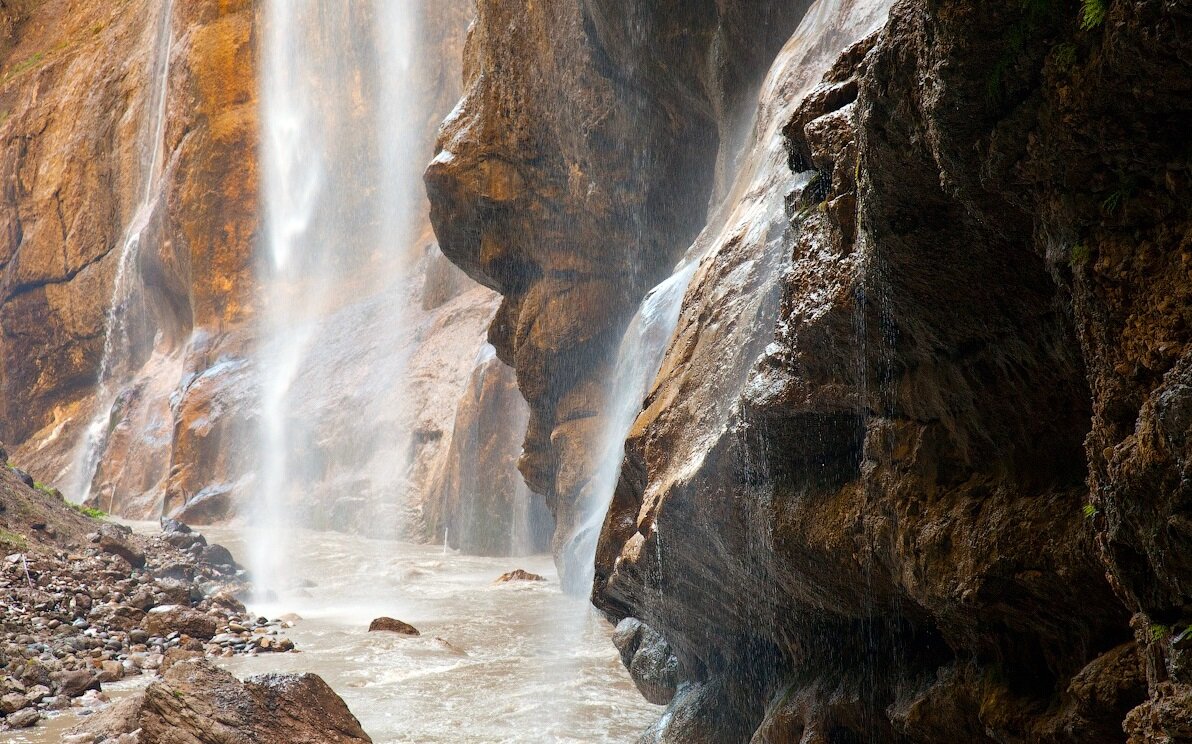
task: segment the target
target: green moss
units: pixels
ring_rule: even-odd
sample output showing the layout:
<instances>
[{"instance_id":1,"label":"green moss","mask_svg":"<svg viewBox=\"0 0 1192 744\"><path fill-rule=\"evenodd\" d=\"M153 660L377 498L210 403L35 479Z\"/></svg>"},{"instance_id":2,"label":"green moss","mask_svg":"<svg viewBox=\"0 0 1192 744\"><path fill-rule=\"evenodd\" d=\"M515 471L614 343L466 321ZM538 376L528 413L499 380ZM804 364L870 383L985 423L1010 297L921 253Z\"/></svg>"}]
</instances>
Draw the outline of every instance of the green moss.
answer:
<instances>
[{"instance_id":1,"label":"green moss","mask_svg":"<svg viewBox=\"0 0 1192 744\"><path fill-rule=\"evenodd\" d=\"M1152 624L1149 629L1150 637L1153 642L1158 642L1163 640L1171 635L1171 630L1168 626L1159 624Z\"/></svg>"},{"instance_id":2,"label":"green moss","mask_svg":"<svg viewBox=\"0 0 1192 744\"><path fill-rule=\"evenodd\" d=\"M1091 504L1085 504L1082 509L1083 514L1086 519L1092 519L1098 515L1099 511L1094 505L1090 503Z\"/></svg>"},{"instance_id":3,"label":"green moss","mask_svg":"<svg viewBox=\"0 0 1192 744\"><path fill-rule=\"evenodd\" d=\"M1087 31L1092 30L1100 26L1104 21L1106 17L1108 9L1107 0L1081 0L1081 7L1079 25L1081 29Z\"/></svg>"},{"instance_id":4,"label":"green moss","mask_svg":"<svg viewBox=\"0 0 1192 744\"><path fill-rule=\"evenodd\" d=\"M1071 247L1069 255L1069 264L1074 267L1088 263L1091 257L1091 251L1087 244L1079 243Z\"/></svg>"}]
</instances>

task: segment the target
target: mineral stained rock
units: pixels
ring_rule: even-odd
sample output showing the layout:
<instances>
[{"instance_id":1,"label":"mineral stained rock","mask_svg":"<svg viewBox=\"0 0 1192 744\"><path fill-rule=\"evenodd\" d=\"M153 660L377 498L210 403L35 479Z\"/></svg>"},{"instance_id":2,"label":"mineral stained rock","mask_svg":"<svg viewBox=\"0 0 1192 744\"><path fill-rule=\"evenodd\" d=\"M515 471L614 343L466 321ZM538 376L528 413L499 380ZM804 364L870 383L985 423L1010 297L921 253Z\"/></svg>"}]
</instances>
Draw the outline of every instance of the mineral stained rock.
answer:
<instances>
[{"instance_id":1,"label":"mineral stained rock","mask_svg":"<svg viewBox=\"0 0 1192 744\"><path fill-rule=\"evenodd\" d=\"M1164 742L1187 736L1189 613L1192 389L1191 164L1183 131L1192 117L1192 10L1185 1L1114 0L1099 18L1065 4L902 0L890 8L857 2L816 7L854 21L873 11L879 29L800 81L797 33L785 49L718 38L717 60L765 57L757 124L736 168L721 169L732 123L709 90L684 76L700 56L700 18L657 4L623 13L644 35L621 34L601 2L558 1L521 13L483 2L468 49L469 92L444 129L428 175L434 220L447 257L505 297L489 336L532 406L521 470L551 502L564 540L585 472L585 430L596 429L610 346L626 319L607 309L638 297L687 248L708 197L719 207L695 245L703 254L663 365L635 423L598 552L593 600L613 619L641 621L673 655L678 682L667 713L643 740L662 742L819 741ZM721 15L722 29L764 5L741 2ZM662 71L639 58L644 49L675 63Z\"/></svg>"}]
</instances>

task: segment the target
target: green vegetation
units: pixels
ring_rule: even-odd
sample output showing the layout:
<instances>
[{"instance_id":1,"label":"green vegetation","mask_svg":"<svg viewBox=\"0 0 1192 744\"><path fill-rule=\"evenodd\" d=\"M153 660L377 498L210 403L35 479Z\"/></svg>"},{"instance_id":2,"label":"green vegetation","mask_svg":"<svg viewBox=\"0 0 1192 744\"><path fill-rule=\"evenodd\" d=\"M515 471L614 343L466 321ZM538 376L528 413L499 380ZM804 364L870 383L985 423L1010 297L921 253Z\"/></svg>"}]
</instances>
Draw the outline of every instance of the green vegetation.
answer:
<instances>
[{"instance_id":1,"label":"green vegetation","mask_svg":"<svg viewBox=\"0 0 1192 744\"><path fill-rule=\"evenodd\" d=\"M1086 519L1092 519L1098 515L1099 511L1094 505L1090 503L1091 504L1085 504L1082 510L1083 514Z\"/></svg>"},{"instance_id":2,"label":"green vegetation","mask_svg":"<svg viewBox=\"0 0 1192 744\"><path fill-rule=\"evenodd\" d=\"M1081 29L1087 31L1095 29L1103 23L1107 14L1108 9L1107 4L1108 0L1081 0L1081 8L1079 25Z\"/></svg>"},{"instance_id":3,"label":"green vegetation","mask_svg":"<svg viewBox=\"0 0 1192 744\"><path fill-rule=\"evenodd\" d=\"M1061 70L1067 71L1075 67L1078 50L1076 44L1069 42L1057 44L1053 51L1055 64Z\"/></svg>"},{"instance_id":4,"label":"green vegetation","mask_svg":"<svg viewBox=\"0 0 1192 744\"><path fill-rule=\"evenodd\" d=\"M1071 246L1069 257L1069 264L1074 267L1080 265L1086 264L1091 258L1091 251L1087 244L1081 243ZM1091 505L1086 505L1085 508L1087 517L1087 510L1091 508L1096 511Z\"/></svg>"},{"instance_id":5,"label":"green vegetation","mask_svg":"<svg viewBox=\"0 0 1192 744\"><path fill-rule=\"evenodd\" d=\"M1152 624L1149 629L1150 638L1154 642L1158 642L1163 640L1171 635L1171 630L1168 626L1160 624Z\"/></svg>"},{"instance_id":6,"label":"green vegetation","mask_svg":"<svg viewBox=\"0 0 1192 744\"><path fill-rule=\"evenodd\" d=\"M102 519L108 516L106 513L100 509L79 504L69 503L68 501L68 505L77 512L93 519Z\"/></svg>"},{"instance_id":7,"label":"green vegetation","mask_svg":"<svg viewBox=\"0 0 1192 744\"><path fill-rule=\"evenodd\" d=\"M20 549L25 549L27 546L27 539L23 536L0 528L0 545L3 545Z\"/></svg>"}]
</instances>

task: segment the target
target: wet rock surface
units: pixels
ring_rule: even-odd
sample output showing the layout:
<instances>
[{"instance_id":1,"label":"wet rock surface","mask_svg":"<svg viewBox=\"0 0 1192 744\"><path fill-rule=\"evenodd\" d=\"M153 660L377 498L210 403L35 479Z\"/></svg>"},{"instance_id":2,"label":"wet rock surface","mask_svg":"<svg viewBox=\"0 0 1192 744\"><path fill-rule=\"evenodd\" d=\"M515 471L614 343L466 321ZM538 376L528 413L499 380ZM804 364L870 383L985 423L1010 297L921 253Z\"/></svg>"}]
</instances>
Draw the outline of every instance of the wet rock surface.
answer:
<instances>
[{"instance_id":1,"label":"wet rock surface","mask_svg":"<svg viewBox=\"0 0 1192 744\"><path fill-rule=\"evenodd\" d=\"M252 741L256 744L344 744L372 742L345 704L319 676L311 674L273 674L254 677L242 682L204 659L177 662L160 679L129 698L96 715L76 729L70 740L79 744L119 743L164 744L183 741L210 742Z\"/></svg>"},{"instance_id":2,"label":"wet rock surface","mask_svg":"<svg viewBox=\"0 0 1192 744\"><path fill-rule=\"evenodd\" d=\"M668 5L622 8L618 23L600 2L546 3L526 13L483 2L468 52L471 87L440 137L441 152L427 173L435 225L447 257L505 297L489 338L516 373L531 410L521 468L534 488L547 495L565 540L582 497L612 344L627 318L605 308L634 302L686 248L707 196L729 198L695 244L705 250L664 363L633 430L598 552L594 601L614 619L638 619L661 637L678 663L679 679L667 713L644 742L830 741L1167 742L1187 737L1188 530L1190 293L1188 236L1192 165L1181 129L1189 120L1188 3L1139 0L1084 5L900 1L878 34L827 61L809 81L798 80L797 38L779 55L761 97L758 146L744 150L738 190L716 182L714 134L729 139L717 97L675 70L707 69L679 62L663 72L640 59L699 60L701 17L671 13ZM832 14L885 14L882 3L825 4ZM720 14L723 27L761 7L747 2ZM625 629L626 665L637 664L636 630ZM649 104L633 107L630 81L651 93ZM752 46L768 66L778 47ZM702 120L688 104L713 101ZM731 34L717 52L734 59Z\"/></svg>"},{"instance_id":3,"label":"wet rock surface","mask_svg":"<svg viewBox=\"0 0 1192 744\"><path fill-rule=\"evenodd\" d=\"M399 620L388 617L381 617L373 620L370 624L368 632L392 632L400 635L415 636L420 636L421 634L414 626Z\"/></svg>"}]
</instances>

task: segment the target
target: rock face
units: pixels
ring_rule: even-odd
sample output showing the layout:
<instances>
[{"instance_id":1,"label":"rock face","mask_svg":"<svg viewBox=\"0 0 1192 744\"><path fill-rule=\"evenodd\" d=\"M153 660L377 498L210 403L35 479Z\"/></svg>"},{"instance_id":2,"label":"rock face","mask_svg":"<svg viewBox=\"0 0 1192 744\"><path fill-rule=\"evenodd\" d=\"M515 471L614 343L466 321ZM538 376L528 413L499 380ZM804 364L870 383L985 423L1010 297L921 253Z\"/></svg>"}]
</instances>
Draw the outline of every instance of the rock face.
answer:
<instances>
[{"instance_id":1,"label":"rock face","mask_svg":"<svg viewBox=\"0 0 1192 744\"><path fill-rule=\"evenodd\" d=\"M135 3L117 8L99 2L19 1L0 6L0 175L5 195L0 212L0 434L15 445L14 457L44 481L58 483L75 499L89 489L89 504L132 519L174 514L197 525L225 521L254 499L260 379L254 361L261 297L254 251L262 236L258 156L262 14L255 3L202 0ZM315 442L295 459L313 466L301 511L309 524L355 530L377 522L363 507L370 495L354 475L368 465L334 450L337 443L358 452L360 440L385 444L404 439L389 429L413 430L409 484L412 495L400 518L411 537L442 535L439 500L467 503L452 486L438 482L460 397L496 306L495 298L443 258L427 228L414 244L385 247L412 262L409 327L391 344L366 324L388 298L342 291L345 301L320 322L333 339L299 380L302 415L317 421ZM422 135L408 147L417 163L430 154L437 124L460 96L463 38L473 10L470 0L422 3L417 32L425 53L415 60ZM328 370L382 387L386 365L409 377L410 420L394 421L383 412L407 403L373 395L371 411L349 403L326 385ZM374 2L345 0L338 12L371 29ZM94 421L97 436L93 477L82 456L85 429ZM348 102L341 120L360 131L372 109ZM355 156L362 134L345 134L344 152ZM499 479L514 484L517 470L505 461ZM524 426L514 415L506 438L515 440ZM380 421L375 430L350 434L361 421ZM96 386L106 346L106 385ZM135 253L123 250L134 233L139 239ZM113 297L119 321L107 327Z\"/></svg>"},{"instance_id":2,"label":"rock face","mask_svg":"<svg viewBox=\"0 0 1192 744\"><path fill-rule=\"evenodd\" d=\"M433 509L428 516L428 527L433 534L443 534L448 544L469 554L492 555L513 555L530 553L546 547L552 524L539 498L530 492L515 466L521 453L520 436L528 422L528 409L518 390L512 369L496 358L492 347L486 344L477 359L470 381L456 410L456 416L439 470L434 474L428 503Z\"/></svg>"},{"instance_id":3,"label":"rock face","mask_svg":"<svg viewBox=\"0 0 1192 744\"><path fill-rule=\"evenodd\" d=\"M633 7L622 13L643 37L618 36L600 2L575 0L514 12L484 2L468 48L471 87L440 139L442 151L428 172L434 218L446 256L505 296L489 336L532 406L522 470L567 527L569 506L586 471L582 429L597 417L608 348L625 319L604 309L635 298L678 256L710 193L724 202L695 244L702 256L669 350L634 428L599 548L594 600L613 619L638 619L661 639L641 662L627 630L625 661L651 699L671 699L668 712L646 742L916 741L1172 741L1187 736L1188 509L1192 380L1188 231L1192 166L1181 129L1190 119L1192 11L1183 3L1134 0L1071 6L901 0L880 32L831 59L831 40L808 54L798 33L777 57L761 95L755 146L745 148L740 169L718 169L713 133L729 131L717 112L700 119L683 105L717 99L682 76L692 63L660 71L639 58L698 59L700 16ZM807 18L844 40L886 8L857 2L818 6ZM633 110L624 81L641 81L652 103ZM674 669L678 684L655 686L658 668ZM717 47L720 60L742 51L728 38ZM650 219L635 221L635 198L648 202ZM569 61L552 73L537 53ZM636 130L615 120L632 110Z\"/></svg>"},{"instance_id":4,"label":"rock face","mask_svg":"<svg viewBox=\"0 0 1192 744\"><path fill-rule=\"evenodd\" d=\"M465 95L439 134L439 152L426 174L432 220L444 254L478 281L501 292L504 299L488 334L499 358L517 370L518 385L531 408L520 467L532 491L544 495L557 520L556 543L570 537L578 521L577 503L594 468L583 460L593 450L614 348L642 295L668 273L701 227L710 193L736 166L723 152L731 152L751 113L742 103L758 85L773 54L785 40L807 4L753 0L741 3L702 3L694 10L680 3L554 0L525 7L496 0L481 0L465 52Z\"/></svg>"},{"instance_id":5,"label":"rock face","mask_svg":"<svg viewBox=\"0 0 1192 744\"><path fill-rule=\"evenodd\" d=\"M204 660L175 663L160 680L93 717L76 729L75 734L89 734L99 739L138 732L136 741L142 744L171 744L175 742L254 742L260 744L347 744L372 742L340 697L318 675L263 675L241 682L230 673Z\"/></svg>"}]
</instances>

